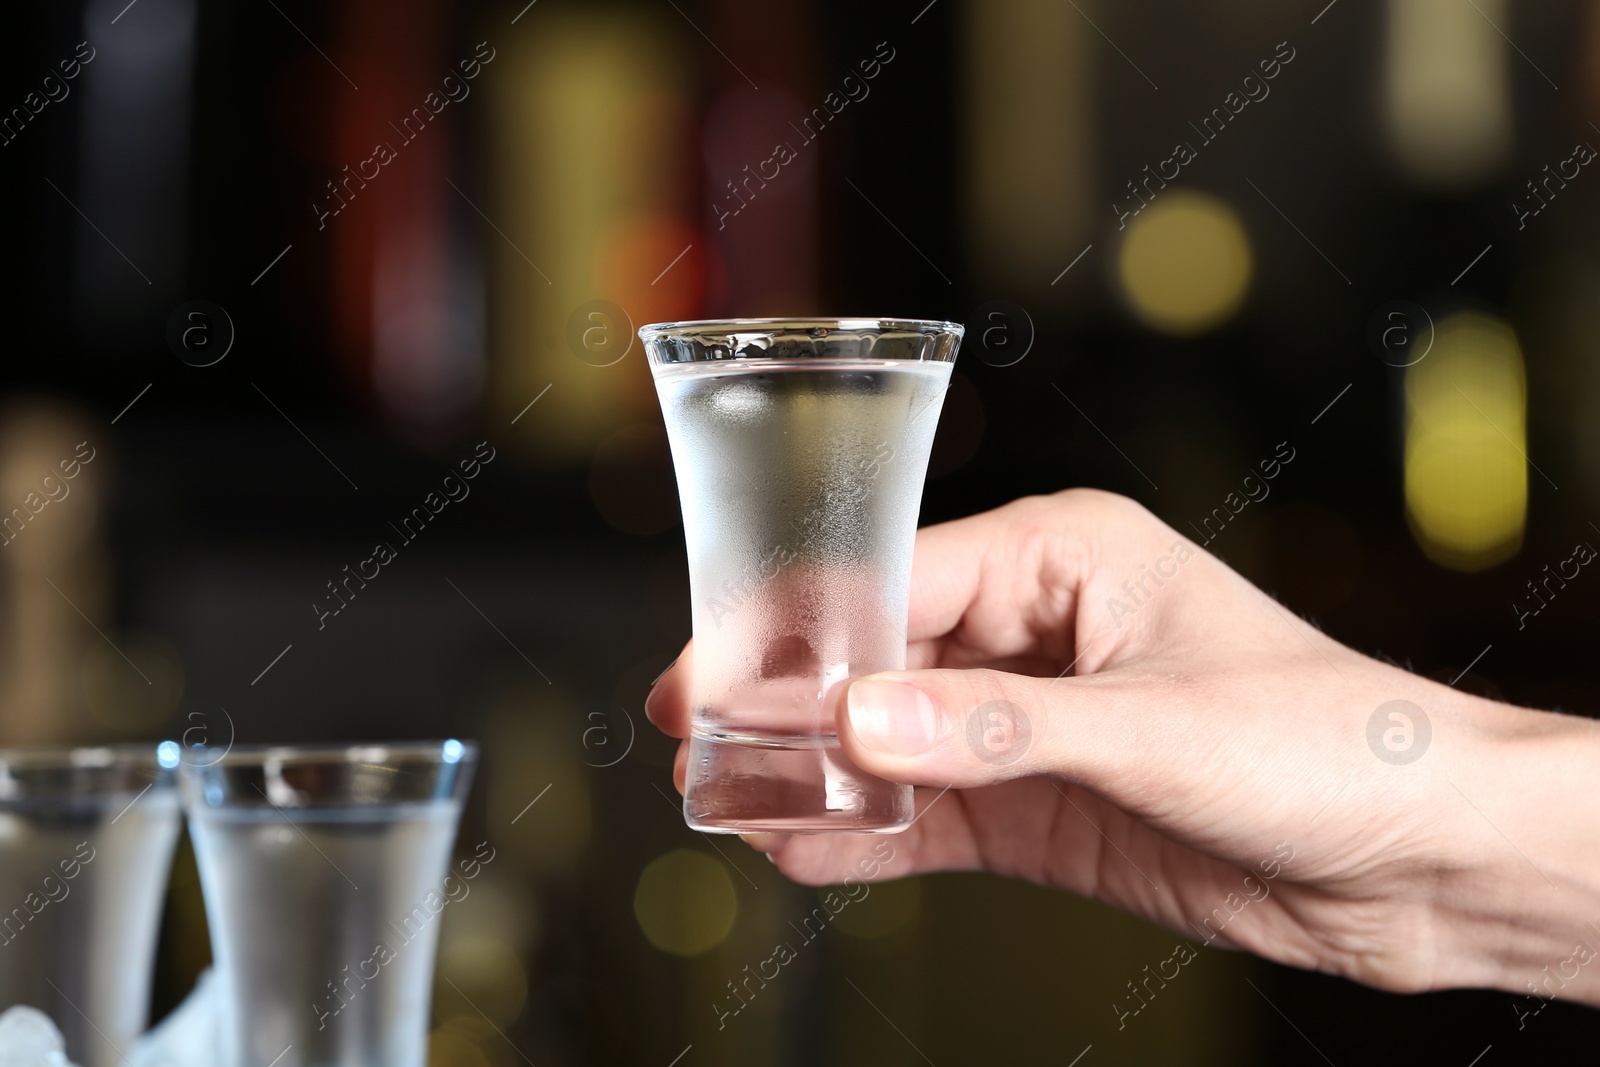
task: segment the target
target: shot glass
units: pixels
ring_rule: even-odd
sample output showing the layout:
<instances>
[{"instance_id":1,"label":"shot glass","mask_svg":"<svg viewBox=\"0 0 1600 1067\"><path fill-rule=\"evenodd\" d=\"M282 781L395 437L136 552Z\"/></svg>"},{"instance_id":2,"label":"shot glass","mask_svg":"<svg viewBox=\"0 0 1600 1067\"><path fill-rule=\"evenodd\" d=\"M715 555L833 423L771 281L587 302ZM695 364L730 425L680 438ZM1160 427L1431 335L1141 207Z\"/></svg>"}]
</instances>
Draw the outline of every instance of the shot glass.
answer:
<instances>
[{"instance_id":1,"label":"shot glass","mask_svg":"<svg viewBox=\"0 0 1600 1067\"><path fill-rule=\"evenodd\" d=\"M887 319L763 320L653 324L640 330L665 418L678 483L690 573L694 646L691 686L692 717L684 813L689 826L709 832L896 832L912 819L912 789L866 774L843 754L835 728L838 696L849 677L904 667L911 555L931 444L963 328L955 323Z\"/></svg>"},{"instance_id":2,"label":"shot glass","mask_svg":"<svg viewBox=\"0 0 1600 1067\"><path fill-rule=\"evenodd\" d=\"M147 1024L153 956L180 813L172 769L178 761L177 745L170 743L102 748L0 750L0 1008L22 1003L48 1013L64 1035L68 1057L84 1067L116 1067Z\"/></svg>"},{"instance_id":3,"label":"shot glass","mask_svg":"<svg viewBox=\"0 0 1600 1067\"><path fill-rule=\"evenodd\" d=\"M453 897L450 854L477 755L475 746L452 740L441 743L402 743L371 746L236 747L212 764L183 764L180 779L205 899L219 993L219 1067L423 1067L426 1061L431 982L442 913Z\"/></svg>"}]
</instances>

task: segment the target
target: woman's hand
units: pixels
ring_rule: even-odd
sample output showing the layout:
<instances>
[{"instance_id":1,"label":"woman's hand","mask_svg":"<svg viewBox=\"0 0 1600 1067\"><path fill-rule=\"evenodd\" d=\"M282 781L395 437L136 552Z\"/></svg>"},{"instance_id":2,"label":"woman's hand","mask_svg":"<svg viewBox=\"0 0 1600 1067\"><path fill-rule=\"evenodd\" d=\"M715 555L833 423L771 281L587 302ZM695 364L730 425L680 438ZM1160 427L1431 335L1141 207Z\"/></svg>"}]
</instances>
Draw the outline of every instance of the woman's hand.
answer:
<instances>
[{"instance_id":1,"label":"woman's hand","mask_svg":"<svg viewBox=\"0 0 1600 1067\"><path fill-rule=\"evenodd\" d=\"M1309 626L1133 502L1096 491L1070 491L920 531L912 573L907 670L854 679L840 704L838 730L847 752L865 771L920 787L917 817L879 877L978 868L1088 895L1166 926L1193 944L1223 944L1396 991L1483 985L1600 1003L1600 897L1600 806L1592 792L1600 773L1600 744L1589 720L1519 709L1464 694L1351 651ZM858 869L877 839L863 835L752 837L788 877L807 884L834 884ZM692 647L658 683L646 710L669 735L686 737ZM675 777L682 790L685 754L681 746Z\"/></svg>"}]
</instances>

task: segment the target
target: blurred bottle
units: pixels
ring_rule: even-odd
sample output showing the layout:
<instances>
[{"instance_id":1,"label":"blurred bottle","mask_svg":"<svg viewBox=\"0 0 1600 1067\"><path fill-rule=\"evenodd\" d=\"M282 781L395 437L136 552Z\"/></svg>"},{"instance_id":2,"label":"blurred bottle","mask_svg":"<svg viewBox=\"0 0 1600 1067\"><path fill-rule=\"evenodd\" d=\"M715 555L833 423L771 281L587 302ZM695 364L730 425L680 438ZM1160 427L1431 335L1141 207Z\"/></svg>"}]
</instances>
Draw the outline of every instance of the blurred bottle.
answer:
<instances>
[{"instance_id":1,"label":"blurred bottle","mask_svg":"<svg viewBox=\"0 0 1600 1067\"><path fill-rule=\"evenodd\" d=\"M94 629L108 630L110 576L101 534L101 516L110 463L104 439L98 441L83 413L43 397L18 400L0 413L0 743L11 745L61 742L71 739L77 669L88 642L103 640Z\"/></svg>"}]
</instances>

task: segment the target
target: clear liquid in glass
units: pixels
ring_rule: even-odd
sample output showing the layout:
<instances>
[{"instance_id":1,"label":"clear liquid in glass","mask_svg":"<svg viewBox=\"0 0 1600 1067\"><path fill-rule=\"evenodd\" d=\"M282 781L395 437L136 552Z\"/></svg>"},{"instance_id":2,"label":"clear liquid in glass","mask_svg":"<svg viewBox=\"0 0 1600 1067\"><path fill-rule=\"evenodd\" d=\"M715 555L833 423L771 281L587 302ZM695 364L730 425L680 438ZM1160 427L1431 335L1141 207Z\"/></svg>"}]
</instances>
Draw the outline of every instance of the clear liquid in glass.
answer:
<instances>
[{"instance_id":1,"label":"clear liquid in glass","mask_svg":"<svg viewBox=\"0 0 1600 1067\"><path fill-rule=\"evenodd\" d=\"M911 817L911 789L866 775L839 747L835 716L840 684L853 676L905 668L905 632L911 556L926 465L952 366L947 362L860 359L697 361L655 370L678 479L689 559L694 635L691 754L684 811L691 827L721 832L893 831L905 827Z\"/></svg>"},{"instance_id":2,"label":"clear liquid in glass","mask_svg":"<svg viewBox=\"0 0 1600 1067\"><path fill-rule=\"evenodd\" d=\"M152 963L171 858L181 821L177 793L169 784L146 791L0 802L0 1008L23 1003L49 1014L63 1034L69 1059L86 1067L116 1067L147 1026Z\"/></svg>"},{"instance_id":3,"label":"clear liquid in glass","mask_svg":"<svg viewBox=\"0 0 1600 1067\"><path fill-rule=\"evenodd\" d=\"M461 802L445 799L420 802L281 810L255 806L196 808L189 823L203 883L225 1016L221 1026L224 1067L249 1067L277 1062L277 1067L424 1067L433 965L446 894L446 878Z\"/></svg>"}]
</instances>

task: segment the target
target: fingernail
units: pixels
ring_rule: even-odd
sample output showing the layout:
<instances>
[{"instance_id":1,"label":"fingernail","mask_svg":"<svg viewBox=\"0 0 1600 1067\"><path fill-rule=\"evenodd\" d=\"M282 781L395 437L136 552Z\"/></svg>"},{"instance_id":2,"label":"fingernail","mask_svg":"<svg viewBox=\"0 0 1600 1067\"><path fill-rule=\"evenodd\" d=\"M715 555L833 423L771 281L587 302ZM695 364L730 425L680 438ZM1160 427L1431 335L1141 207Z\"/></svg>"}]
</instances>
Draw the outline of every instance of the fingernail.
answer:
<instances>
[{"instance_id":1,"label":"fingernail","mask_svg":"<svg viewBox=\"0 0 1600 1067\"><path fill-rule=\"evenodd\" d=\"M887 681L858 681L850 684L847 691L847 704L852 730L866 747L897 755L914 755L927 751L936 741L937 714L934 704L925 692L913 685Z\"/></svg>"},{"instance_id":2,"label":"fingernail","mask_svg":"<svg viewBox=\"0 0 1600 1067\"><path fill-rule=\"evenodd\" d=\"M652 682L644 702L644 710L647 717L654 721L654 712L661 681L675 666L681 656L676 658L663 669Z\"/></svg>"},{"instance_id":3,"label":"fingernail","mask_svg":"<svg viewBox=\"0 0 1600 1067\"><path fill-rule=\"evenodd\" d=\"M671 671L681 657L675 657L673 661L668 664L656 677L651 684L653 689L667 673Z\"/></svg>"}]
</instances>

